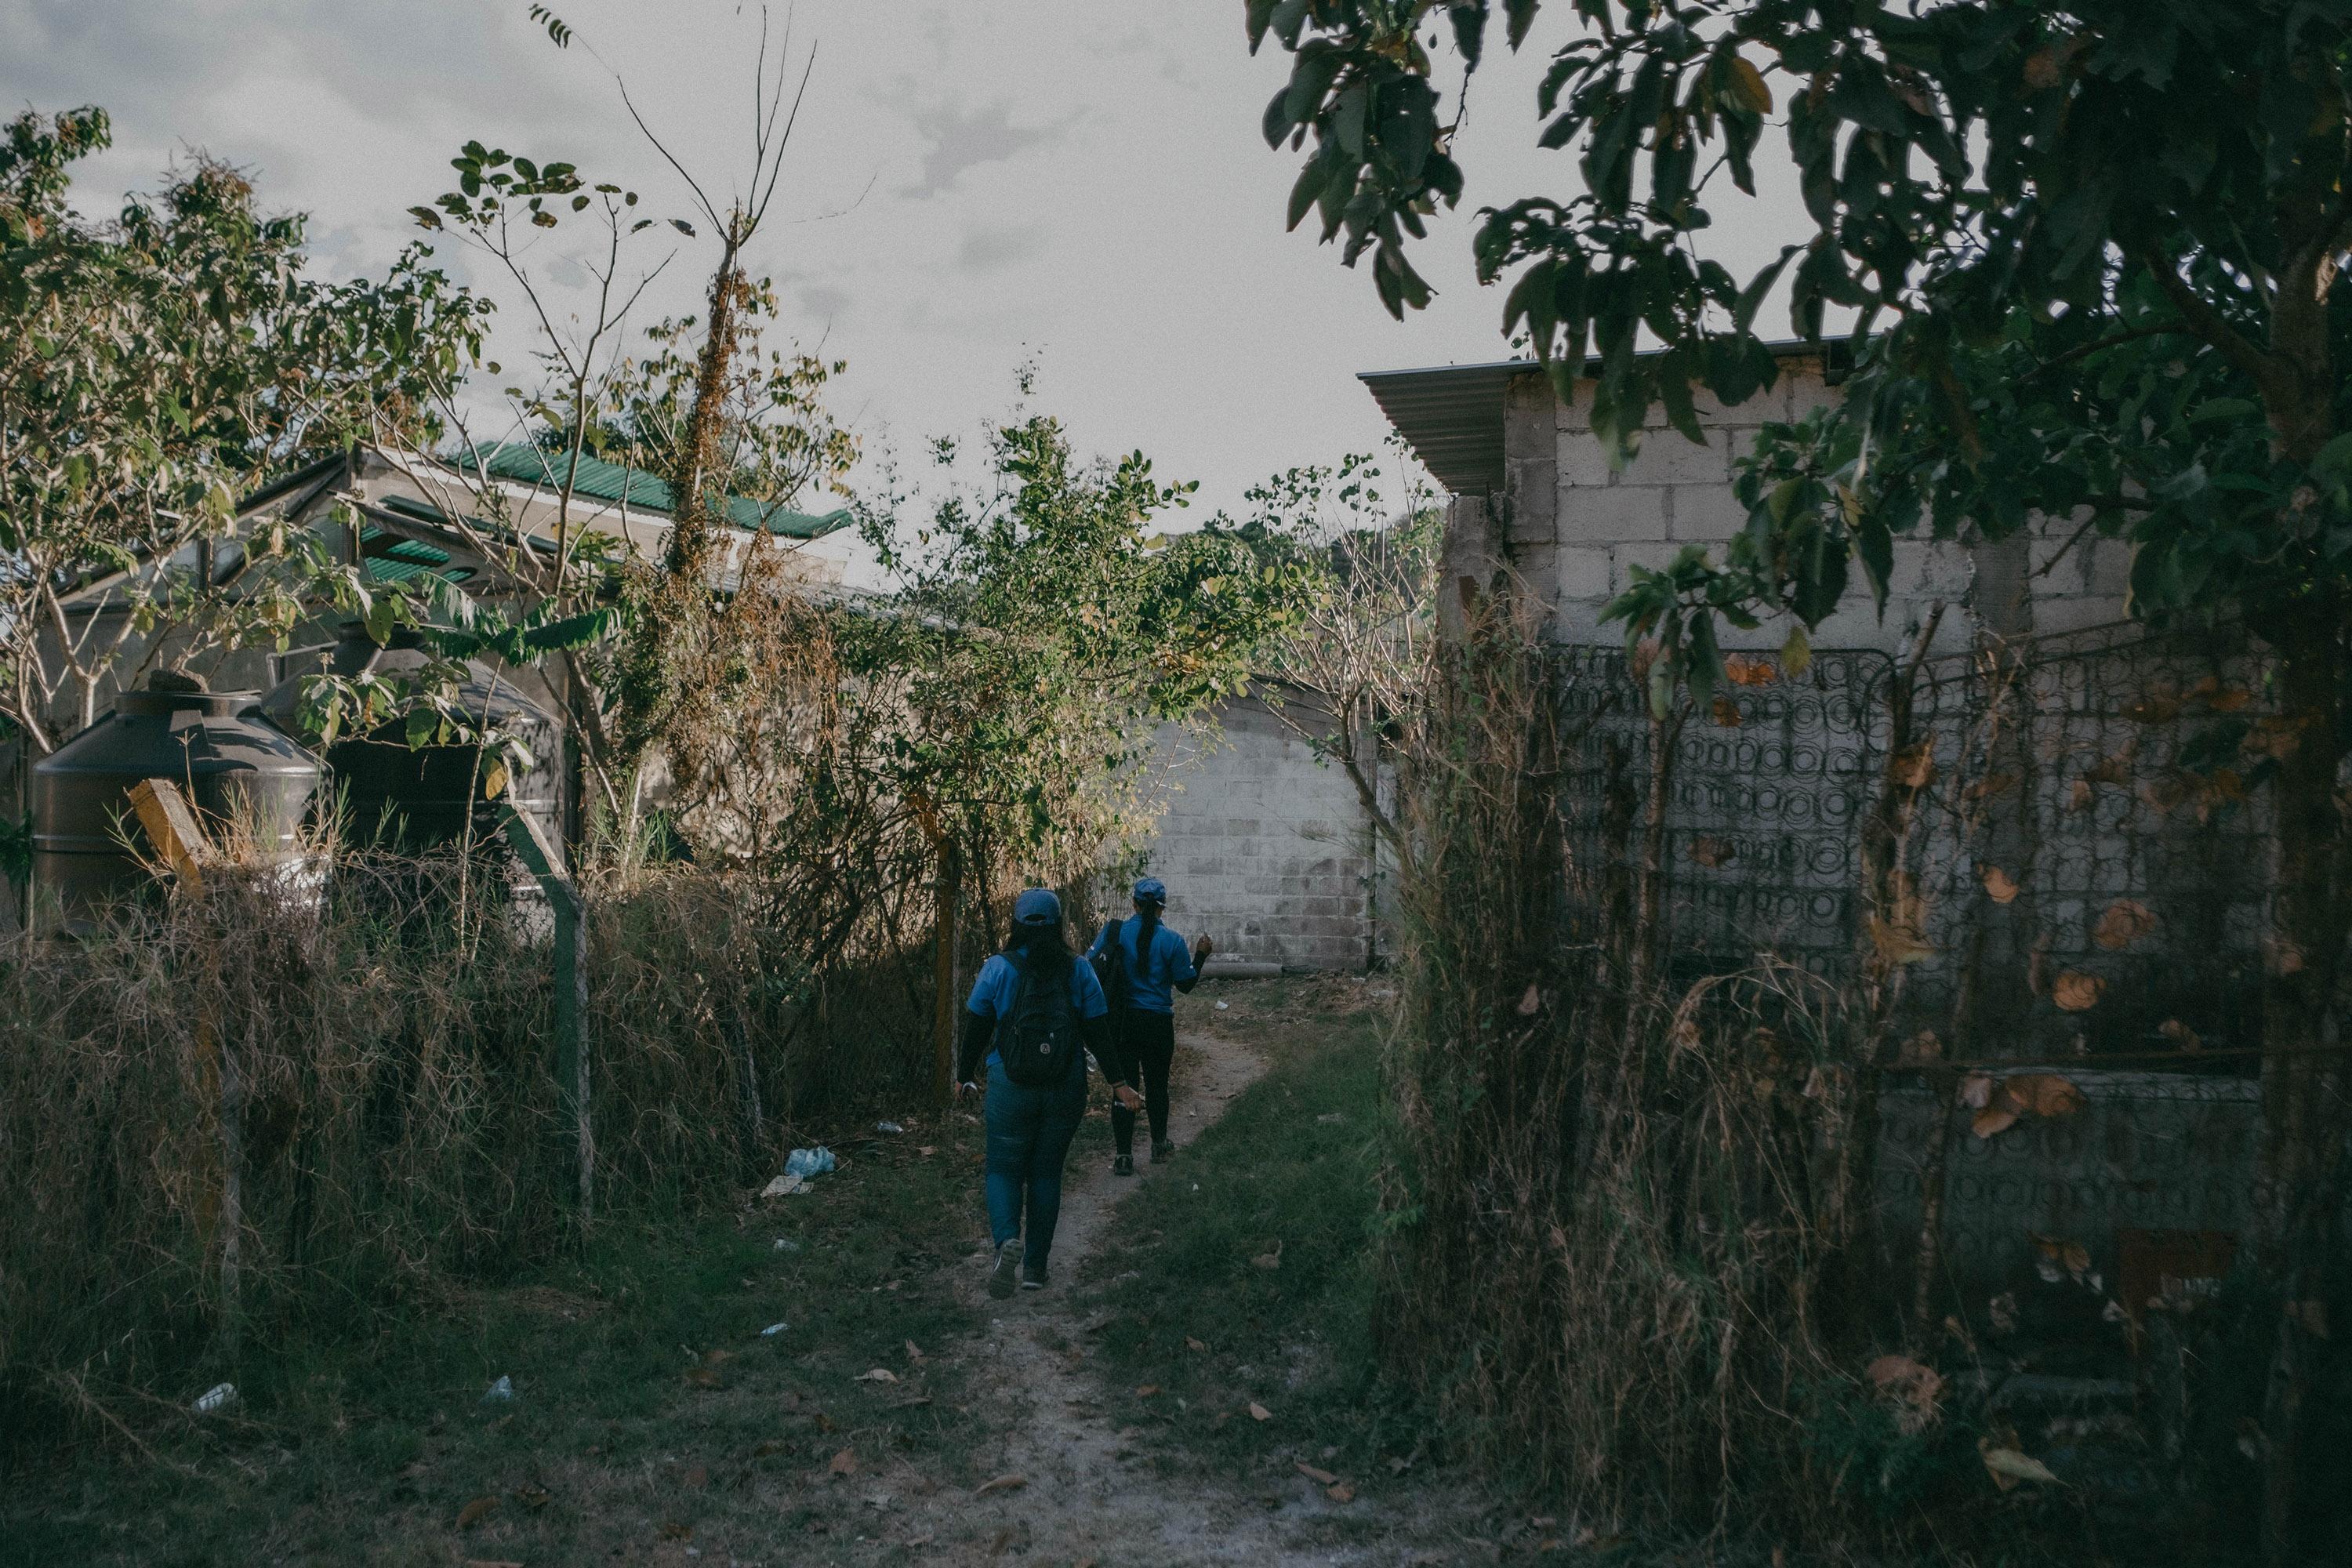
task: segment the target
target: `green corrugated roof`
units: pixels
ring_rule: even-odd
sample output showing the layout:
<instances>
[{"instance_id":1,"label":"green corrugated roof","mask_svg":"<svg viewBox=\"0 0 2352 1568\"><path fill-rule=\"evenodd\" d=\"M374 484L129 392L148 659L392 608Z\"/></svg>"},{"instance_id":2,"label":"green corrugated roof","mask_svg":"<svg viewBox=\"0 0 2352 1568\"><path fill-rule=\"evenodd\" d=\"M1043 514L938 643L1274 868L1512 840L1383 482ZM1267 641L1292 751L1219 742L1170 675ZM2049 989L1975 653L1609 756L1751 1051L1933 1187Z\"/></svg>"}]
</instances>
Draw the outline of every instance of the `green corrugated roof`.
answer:
<instances>
[{"instance_id":1,"label":"green corrugated roof","mask_svg":"<svg viewBox=\"0 0 2352 1568\"><path fill-rule=\"evenodd\" d=\"M613 505L625 501L630 508L668 514L672 508L672 492L667 482L645 471L581 455L574 473L570 454L547 452L527 444L509 443L462 449L454 460L460 468L478 468L495 478L559 489L566 473L573 473L575 493ZM814 539L836 531L853 521L845 508L821 514L808 514L767 505L741 497L730 497L726 509L728 521L735 527L798 539Z\"/></svg>"},{"instance_id":2,"label":"green corrugated roof","mask_svg":"<svg viewBox=\"0 0 2352 1568\"><path fill-rule=\"evenodd\" d=\"M372 523L363 528L361 538L362 557L370 578L377 582L391 583L405 582L428 572L437 571L451 583L462 583L474 574L471 568L446 569L451 559L450 553L427 543L395 535Z\"/></svg>"}]
</instances>

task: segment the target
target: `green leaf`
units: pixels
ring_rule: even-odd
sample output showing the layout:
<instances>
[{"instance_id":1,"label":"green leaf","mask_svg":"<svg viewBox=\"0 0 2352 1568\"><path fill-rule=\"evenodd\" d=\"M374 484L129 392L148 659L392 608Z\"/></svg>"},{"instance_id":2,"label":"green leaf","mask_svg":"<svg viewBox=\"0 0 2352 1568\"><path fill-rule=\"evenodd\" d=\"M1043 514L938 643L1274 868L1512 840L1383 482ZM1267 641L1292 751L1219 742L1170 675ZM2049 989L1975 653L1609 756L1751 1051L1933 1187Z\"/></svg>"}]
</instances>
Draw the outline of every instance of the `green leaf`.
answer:
<instances>
[{"instance_id":1,"label":"green leaf","mask_svg":"<svg viewBox=\"0 0 2352 1568\"><path fill-rule=\"evenodd\" d=\"M1801 676L1811 665L1812 654L1808 633L1804 626L1800 624L1791 626L1780 650L1780 658L1783 668L1790 677Z\"/></svg>"}]
</instances>

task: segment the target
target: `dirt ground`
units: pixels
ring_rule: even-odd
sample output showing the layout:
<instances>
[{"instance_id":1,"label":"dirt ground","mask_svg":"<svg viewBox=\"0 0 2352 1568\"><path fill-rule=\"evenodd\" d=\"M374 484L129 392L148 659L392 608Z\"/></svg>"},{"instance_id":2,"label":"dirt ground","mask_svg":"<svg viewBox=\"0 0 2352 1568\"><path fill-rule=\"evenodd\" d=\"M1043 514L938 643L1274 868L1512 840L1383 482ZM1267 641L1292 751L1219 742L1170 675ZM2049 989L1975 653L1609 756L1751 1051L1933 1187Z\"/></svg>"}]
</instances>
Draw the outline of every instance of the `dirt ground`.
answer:
<instances>
[{"instance_id":1,"label":"dirt ground","mask_svg":"<svg viewBox=\"0 0 2352 1568\"><path fill-rule=\"evenodd\" d=\"M1433 1564L1495 1559L1437 1524L1437 1514L1459 1516L1459 1504L1433 1510L1433 1500L1398 1496L1336 1503L1308 1477L1271 1489L1166 1477L1144 1461L1148 1433L1105 1396L1087 1363L1087 1325L1070 1282L1087 1256L1118 1242L1112 1233L1116 1204L1144 1183L1185 1180L1186 1163L1139 1164L1131 1182L1081 1154L1073 1158L1053 1257L1055 1289L995 1303L985 1299L986 1255L975 1254L957 1268L955 1288L984 1310L988 1331L951 1353L972 1358L984 1439L982 1469L997 1479L973 1492L931 1488L920 1475L888 1471L860 1481L859 1498L873 1506L877 1538L909 1549L909 1561L947 1565L1011 1563L1179 1568L1192 1564L1360 1565ZM1247 1047L1204 1033L1180 1032L1171 1128L1180 1143L1189 1142L1266 1067Z\"/></svg>"}]
</instances>

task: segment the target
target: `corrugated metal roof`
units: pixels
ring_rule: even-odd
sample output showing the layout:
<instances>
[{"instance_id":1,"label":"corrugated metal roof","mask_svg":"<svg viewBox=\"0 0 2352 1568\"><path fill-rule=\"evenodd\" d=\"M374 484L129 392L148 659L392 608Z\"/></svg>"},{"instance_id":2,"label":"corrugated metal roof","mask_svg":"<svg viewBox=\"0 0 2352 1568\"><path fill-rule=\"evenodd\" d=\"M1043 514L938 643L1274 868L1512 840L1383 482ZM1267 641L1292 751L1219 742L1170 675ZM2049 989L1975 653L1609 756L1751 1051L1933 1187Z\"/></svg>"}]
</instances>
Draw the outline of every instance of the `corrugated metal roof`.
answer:
<instances>
[{"instance_id":1,"label":"corrugated metal roof","mask_svg":"<svg viewBox=\"0 0 2352 1568\"><path fill-rule=\"evenodd\" d=\"M574 479L574 493L610 504L625 503L633 509L667 514L673 510L671 487L654 474L582 455ZM478 468L493 477L526 484L560 488L565 474L572 472L569 454L549 453L522 442L461 449L454 460L459 468ZM822 537L847 526L853 519L845 508L821 514L803 513L739 497L730 497L726 508L728 521L735 527L803 540Z\"/></svg>"},{"instance_id":2,"label":"corrugated metal roof","mask_svg":"<svg viewBox=\"0 0 2352 1568\"><path fill-rule=\"evenodd\" d=\"M1510 380L1540 369L1533 361L1515 361L1482 364L1363 373L1360 376L1391 423L1442 486L1456 495L1478 495L1502 490L1505 481L1505 402Z\"/></svg>"},{"instance_id":3,"label":"corrugated metal roof","mask_svg":"<svg viewBox=\"0 0 2352 1568\"><path fill-rule=\"evenodd\" d=\"M1505 487L1505 405L1507 387L1514 377L1542 372L1536 361L1518 361L1359 374L1388 418L1441 484L1458 496L1497 492ZM1776 359L1822 357L1832 384L1839 381L1851 359L1851 345L1842 339L1817 344L1789 339L1765 345ZM1591 360L1588 368L1597 372L1598 360Z\"/></svg>"}]
</instances>

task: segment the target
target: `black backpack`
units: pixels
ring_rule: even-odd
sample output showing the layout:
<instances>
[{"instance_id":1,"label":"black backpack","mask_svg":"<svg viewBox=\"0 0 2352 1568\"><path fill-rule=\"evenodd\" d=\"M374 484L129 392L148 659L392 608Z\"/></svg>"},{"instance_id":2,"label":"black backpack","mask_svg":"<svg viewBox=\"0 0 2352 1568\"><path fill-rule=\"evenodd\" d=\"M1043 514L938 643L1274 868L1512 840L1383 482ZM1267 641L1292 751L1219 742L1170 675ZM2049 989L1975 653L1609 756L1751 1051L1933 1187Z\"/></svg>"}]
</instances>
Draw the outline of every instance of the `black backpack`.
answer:
<instances>
[{"instance_id":1,"label":"black backpack","mask_svg":"<svg viewBox=\"0 0 2352 1568\"><path fill-rule=\"evenodd\" d=\"M1107 922L1097 951L1090 958L1111 1016L1115 1019L1120 1016L1129 999L1130 975L1122 938L1122 921L1114 921Z\"/></svg>"},{"instance_id":2,"label":"black backpack","mask_svg":"<svg viewBox=\"0 0 2352 1568\"><path fill-rule=\"evenodd\" d=\"M1054 1088L1067 1082L1081 1048L1067 972L1057 977L1060 983L1038 983L1028 960L1006 955L1019 977L997 1054L1008 1078L1013 1083L1030 1088Z\"/></svg>"}]
</instances>

